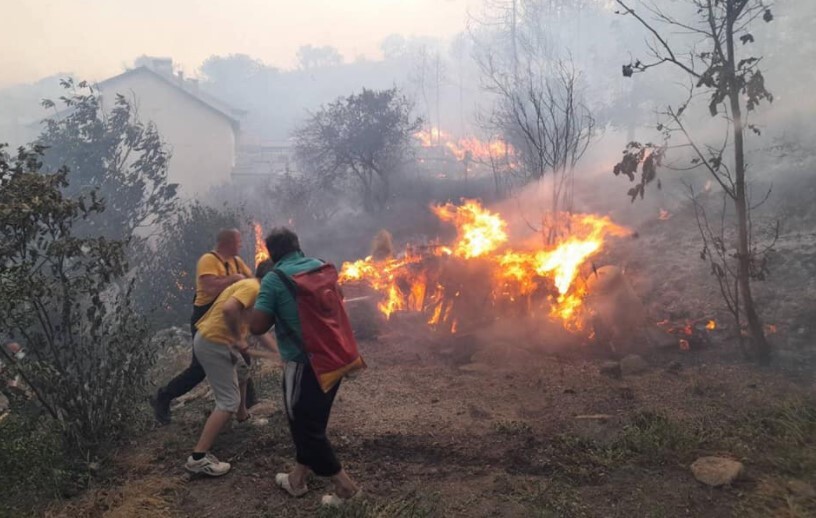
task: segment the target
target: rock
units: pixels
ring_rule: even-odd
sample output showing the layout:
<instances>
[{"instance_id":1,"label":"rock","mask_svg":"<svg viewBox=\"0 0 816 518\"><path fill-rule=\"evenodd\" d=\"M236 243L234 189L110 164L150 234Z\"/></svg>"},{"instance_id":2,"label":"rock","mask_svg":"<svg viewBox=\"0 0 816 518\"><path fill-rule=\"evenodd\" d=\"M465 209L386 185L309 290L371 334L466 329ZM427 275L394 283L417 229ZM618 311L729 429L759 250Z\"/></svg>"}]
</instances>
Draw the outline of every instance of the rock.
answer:
<instances>
[{"instance_id":1,"label":"rock","mask_svg":"<svg viewBox=\"0 0 816 518\"><path fill-rule=\"evenodd\" d=\"M648 369L648 363L643 358L638 355L628 355L620 361L620 369L622 374L625 375L638 374L643 372Z\"/></svg>"},{"instance_id":2,"label":"rock","mask_svg":"<svg viewBox=\"0 0 816 518\"><path fill-rule=\"evenodd\" d=\"M702 483L712 487L718 487L730 484L735 480L743 473L744 467L743 463L726 458L709 456L699 458L691 464L691 470L695 478Z\"/></svg>"},{"instance_id":3,"label":"rock","mask_svg":"<svg viewBox=\"0 0 816 518\"><path fill-rule=\"evenodd\" d=\"M810 484L804 481L798 480L791 480L787 482L787 488L790 493L795 496L804 499L811 499L816 498L816 489Z\"/></svg>"},{"instance_id":4,"label":"rock","mask_svg":"<svg viewBox=\"0 0 816 518\"><path fill-rule=\"evenodd\" d=\"M260 416L270 416L276 411L276 407L274 403L270 400L262 399L257 402L250 410L253 415Z\"/></svg>"},{"instance_id":5,"label":"rock","mask_svg":"<svg viewBox=\"0 0 816 518\"><path fill-rule=\"evenodd\" d=\"M622 374L621 367L620 363L613 361L607 361L600 365L599 370L601 374L615 378L620 378Z\"/></svg>"}]
</instances>

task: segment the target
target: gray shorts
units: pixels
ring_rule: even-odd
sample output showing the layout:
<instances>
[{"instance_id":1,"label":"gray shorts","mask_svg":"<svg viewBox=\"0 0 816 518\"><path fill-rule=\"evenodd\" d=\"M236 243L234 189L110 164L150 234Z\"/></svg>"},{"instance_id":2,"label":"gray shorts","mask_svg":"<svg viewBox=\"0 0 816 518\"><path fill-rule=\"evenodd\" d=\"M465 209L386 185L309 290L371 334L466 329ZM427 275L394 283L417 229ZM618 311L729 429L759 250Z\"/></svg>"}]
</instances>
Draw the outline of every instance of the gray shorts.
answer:
<instances>
[{"instance_id":1,"label":"gray shorts","mask_svg":"<svg viewBox=\"0 0 816 518\"><path fill-rule=\"evenodd\" d=\"M248 376L248 367L241 356L230 347L207 340L200 333L195 335L194 344L194 354L203 368L214 395L216 404L216 409L229 412L237 412L240 405L239 381L244 382Z\"/></svg>"}]
</instances>

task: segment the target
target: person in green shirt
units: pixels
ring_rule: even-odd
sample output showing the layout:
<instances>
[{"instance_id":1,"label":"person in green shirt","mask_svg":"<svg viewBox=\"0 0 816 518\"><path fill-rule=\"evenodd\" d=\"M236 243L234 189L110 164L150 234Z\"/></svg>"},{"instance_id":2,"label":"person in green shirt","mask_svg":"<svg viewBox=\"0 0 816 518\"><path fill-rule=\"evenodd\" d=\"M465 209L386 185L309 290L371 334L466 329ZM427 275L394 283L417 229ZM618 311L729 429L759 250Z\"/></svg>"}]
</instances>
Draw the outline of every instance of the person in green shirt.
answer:
<instances>
[{"instance_id":1,"label":"person in green shirt","mask_svg":"<svg viewBox=\"0 0 816 518\"><path fill-rule=\"evenodd\" d=\"M282 280L274 272L266 275L263 279L250 321L250 332L256 335L265 334L277 321L282 325L275 325L278 349L284 365L283 380L284 403L291 433L296 450L296 466L291 473L278 473L275 478L276 484L293 496L298 497L308 492L307 477L310 473L323 477L330 477L335 487L335 493L323 496L322 501L324 505L338 505L361 494L360 489L341 466L326 435L326 430L332 407L340 382L327 393L322 390L302 346L302 330L296 301ZM287 228L279 227L272 230L266 238L265 243L276 270L289 277L321 266L323 261L305 256L301 250L297 235Z\"/></svg>"}]
</instances>

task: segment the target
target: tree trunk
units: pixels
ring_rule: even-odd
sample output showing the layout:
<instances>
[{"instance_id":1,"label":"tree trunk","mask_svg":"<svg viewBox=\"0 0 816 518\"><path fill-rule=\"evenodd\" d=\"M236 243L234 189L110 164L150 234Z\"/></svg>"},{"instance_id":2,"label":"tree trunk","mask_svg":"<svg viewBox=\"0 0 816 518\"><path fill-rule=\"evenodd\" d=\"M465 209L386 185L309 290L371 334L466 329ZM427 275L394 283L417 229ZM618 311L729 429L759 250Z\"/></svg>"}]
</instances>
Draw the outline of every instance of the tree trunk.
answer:
<instances>
[{"instance_id":1,"label":"tree trunk","mask_svg":"<svg viewBox=\"0 0 816 518\"><path fill-rule=\"evenodd\" d=\"M730 105L734 128L735 177L735 201L738 226L738 281L743 301L743 305L754 348L759 360L764 363L770 361L771 349L765 336L763 326L755 308L751 290L750 275L750 258L748 228L748 211L745 180L744 141L744 131L741 110L739 89L736 80L736 71L733 28L734 20L734 0L728 0L727 7L726 40L728 59L727 64L729 77L728 82Z\"/></svg>"}]
</instances>

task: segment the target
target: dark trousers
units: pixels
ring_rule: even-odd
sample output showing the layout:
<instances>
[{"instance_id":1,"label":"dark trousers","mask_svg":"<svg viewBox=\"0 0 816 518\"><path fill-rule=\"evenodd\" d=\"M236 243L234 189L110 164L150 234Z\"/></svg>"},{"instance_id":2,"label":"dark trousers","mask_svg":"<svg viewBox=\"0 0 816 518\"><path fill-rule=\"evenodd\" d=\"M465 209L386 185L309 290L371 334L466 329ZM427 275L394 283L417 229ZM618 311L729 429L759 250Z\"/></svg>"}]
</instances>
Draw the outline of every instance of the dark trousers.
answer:
<instances>
[{"instance_id":1,"label":"dark trousers","mask_svg":"<svg viewBox=\"0 0 816 518\"><path fill-rule=\"evenodd\" d=\"M318 476L327 477L335 475L340 472L341 468L326 434L326 430L333 403L340 384L335 385L327 394L320 387L311 366L307 363L286 362L284 367L283 386L284 401L291 434L296 448L296 459L298 463L307 466Z\"/></svg>"},{"instance_id":2,"label":"dark trousers","mask_svg":"<svg viewBox=\"0 0 816 518\"><path fill-rule=\"evenodd\" d=\"M188 367L183 371L172 379L165 387L161 387L158 392L159 398L168 401L175 399L187 393L193 389L207 377L204 370L193 352L191 361ZM197 332L195 325L211 305L204 306L194 306L191 318L190 327L193 340Z\"/></svg>"}]
</instances>

